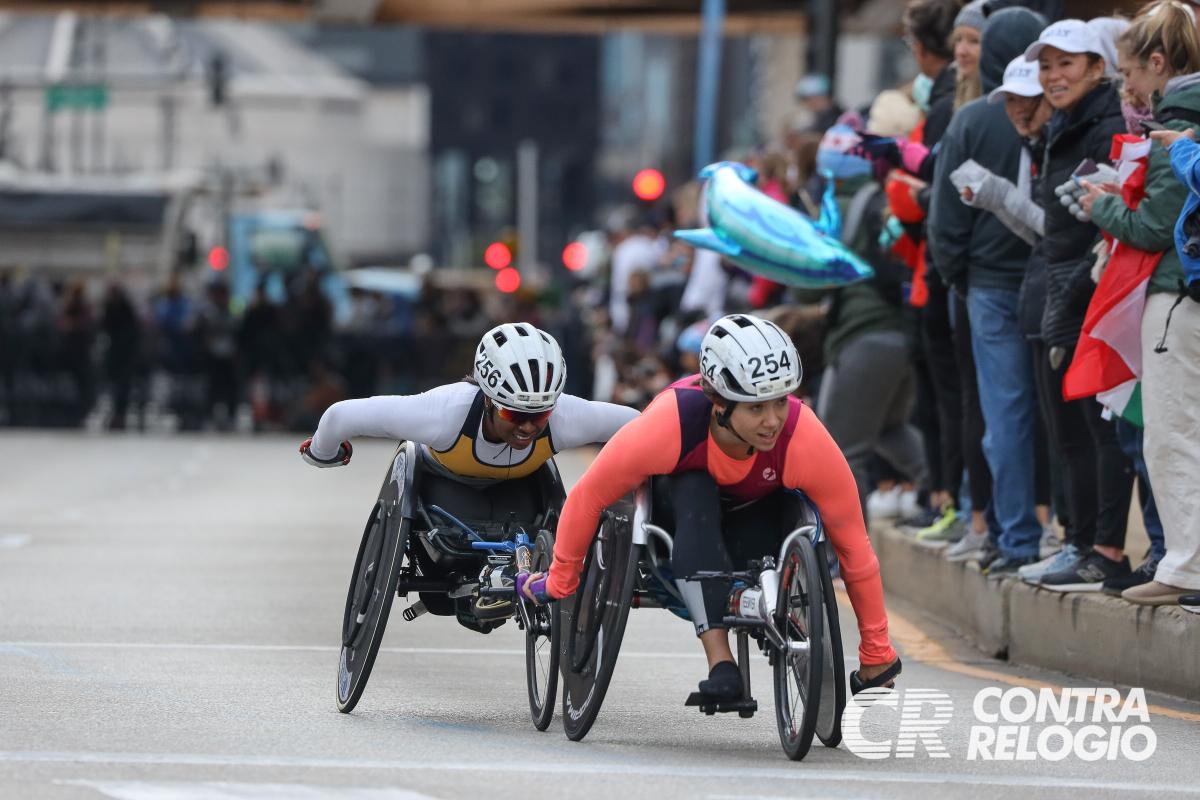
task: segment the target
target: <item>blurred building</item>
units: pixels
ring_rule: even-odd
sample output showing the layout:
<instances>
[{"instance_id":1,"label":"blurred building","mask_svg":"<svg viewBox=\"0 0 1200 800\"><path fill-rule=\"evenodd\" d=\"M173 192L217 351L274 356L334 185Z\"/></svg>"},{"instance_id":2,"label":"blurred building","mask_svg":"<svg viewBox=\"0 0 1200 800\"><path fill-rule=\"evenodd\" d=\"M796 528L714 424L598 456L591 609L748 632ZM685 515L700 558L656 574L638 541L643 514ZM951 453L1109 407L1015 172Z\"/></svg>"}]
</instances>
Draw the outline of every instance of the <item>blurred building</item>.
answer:
<instances>
[{"instance_id":1,"label":"blurred building","mask_svg":"<svg viewBox=\"0 0 1200 800\"><path fill-rule=\"evenodd\" d=\"M124 180L155 184L155 176L194 174L209 196L210 225L200 235L219 239L222 222L212 209L249 204L317 210L335 250L351 260L423 251L429 240L428 182L429 100L425 86L399 83L380 91L265 22L88 17L67 12L56 15L6 15L0 19L0 157L4 190L16 192L52 182L58 191L118 185ZM18 249L15 230L0 227L0 248L7 260L42 266Z\"/></svg>"}]
</instances>

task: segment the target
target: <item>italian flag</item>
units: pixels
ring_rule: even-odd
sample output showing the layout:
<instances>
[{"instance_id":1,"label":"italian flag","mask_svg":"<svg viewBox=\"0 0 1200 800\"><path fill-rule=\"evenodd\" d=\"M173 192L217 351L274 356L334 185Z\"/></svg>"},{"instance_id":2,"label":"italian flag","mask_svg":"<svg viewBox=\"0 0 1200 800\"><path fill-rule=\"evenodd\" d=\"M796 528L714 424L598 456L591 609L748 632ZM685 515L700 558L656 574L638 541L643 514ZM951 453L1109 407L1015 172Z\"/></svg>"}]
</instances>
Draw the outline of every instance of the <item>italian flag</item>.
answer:
<instances>
[{"instance_id":1,"label":"italian flag","mask_svg":"<svg viewBox=\"0 0 1200 800\"><path fill-rule=\"evenodd\" d=\"M1116 241L1105 233L1110 258L1088 308L1073 359L1064 377L1063 397L1069 401L1092 396L1113 413L1138 426L1143 426L1140 381L1142 367L1140 330L1149 279L1162 256L1161 252L1149 253ZM1114 136L1111 157L1118 170L1122 197L1130 208L1136 208L1144 195L1145 178L1151 143L1142 137L1120 134Z\"/></svg>"}]
</instances>

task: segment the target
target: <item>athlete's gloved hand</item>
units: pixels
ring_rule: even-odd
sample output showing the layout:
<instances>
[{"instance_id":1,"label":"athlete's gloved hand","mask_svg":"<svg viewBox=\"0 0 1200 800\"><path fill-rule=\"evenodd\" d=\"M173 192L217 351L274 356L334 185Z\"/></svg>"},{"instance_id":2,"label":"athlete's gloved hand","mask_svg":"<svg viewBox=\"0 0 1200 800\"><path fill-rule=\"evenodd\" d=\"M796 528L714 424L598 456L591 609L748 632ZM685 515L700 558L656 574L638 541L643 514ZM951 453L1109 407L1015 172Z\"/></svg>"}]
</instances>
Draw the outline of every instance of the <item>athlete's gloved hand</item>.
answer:
<instances>
[{"instance_id":1,"label":"athlete's gloved hand","mask_svg":"<svg viewBox=\"0 0 1200 800\"><path fill-rule=\"evenodd\" d=\"M311 453L312 438L308 438L300 446L299 451L305 461L314 467L325 468L345 466L350 462L353 451L349 441L342 442L337 453L332 459L326 460L319 459Z\"/></svg>"},{"instance_id":2,"label":"athlete's gloved hand","mask_svg":"<svg viewBox=\"0 0 1200 800\"><path fill-rule=\"evenodd\" d=\"M517 574L515 581L515 588L517 595L536 604L541 605L557 599L550 594L547 587L548 573L531 573L523 571Z\"/></svg>"}]
</instances>

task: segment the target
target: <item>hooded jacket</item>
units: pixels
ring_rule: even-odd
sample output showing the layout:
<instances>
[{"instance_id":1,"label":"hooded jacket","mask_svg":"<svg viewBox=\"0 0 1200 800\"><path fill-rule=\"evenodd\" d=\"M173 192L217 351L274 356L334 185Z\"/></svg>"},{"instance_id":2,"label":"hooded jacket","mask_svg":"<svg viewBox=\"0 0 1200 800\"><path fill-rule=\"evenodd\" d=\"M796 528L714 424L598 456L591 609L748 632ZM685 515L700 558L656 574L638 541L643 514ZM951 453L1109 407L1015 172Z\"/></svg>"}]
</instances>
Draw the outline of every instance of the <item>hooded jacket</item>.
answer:
<instances>
[{"instance_id":1,"label":"hooded jacket","mask_svg":"<svg viewBox=\"0 0 1200 800\"><path fill-rule=\"evenodd\" d=\"M955 62L950 61L940 72L935 79L930 93L929 106L922 134L922 143L932 150L938 143L947 129L952 118L957 72Z\"/></svg>"},{"instance_id":2,"label":"hooded jacket","mask_svg":"<svg viewBox=\"0 0 1200 800\"><path fill-rule=\"evenodd\" d=\"M1046 300L1042 320L1042 337L1048 347L1073 348L1077 342L1088 305L1095 287L1089 275L1095 259L1091 249L1099 234L1096 224L1077 221L1054 193L1055 188L1069 180L1076 167L1086 158L1102 164L1109 162L1113 135L1125 132L1126 128L1117 91L1111 83L1103 82L1080 100L1070 112L1056 111L1047 128L1041 191L1041 201L1045 214L1045 237L1041 243L1046 263Z\"/></svg>"},{"instance_id":3,"label":"hooded jacket","mask_svg":"<svg viewBox=\"0 0 1200 800\"><path fill-rule=\"evenodd\" d=\"M1175 244L1175 227L1189 195L1187 186L1178 180L1171 166L1171 158L1166 149L1155 141L1151 150L1145 184L1145 196L1136 209L1129 209L1118 195L1102 195L1093 205L1092 219L1099 227L1119 241L1148 252L1163 252L1163 256L1150 279L1148 293L1177 293L1183 270ZM1171 130L1200 129L1200 73L1172 78L1161 96L1156 95L1153 100L1155 118Z\"/></svg>"},{"instance_id":4,"label":"hooded jacket","mask_svg":"<svg viewBox=\"0 0 1200 800\"><path fill-rule=\"evenodd\" d=\"M948 284L959 287L999 288L1016 291L1020 286L1030 252L1030 246L1010 231L995 215L965 206L948 176L969 158L1011 182L1017 183L1021 143L1001 104L989 104L986 95L1001 84L1006 65L1036 39L1045 24L1041 17L1025 9L1013 8L994 13L984 26L979 67L984 96L962 107L954 117L941 143L935 168L929 224L929 243L937 270Z\"/></svg>"}]
</instances>

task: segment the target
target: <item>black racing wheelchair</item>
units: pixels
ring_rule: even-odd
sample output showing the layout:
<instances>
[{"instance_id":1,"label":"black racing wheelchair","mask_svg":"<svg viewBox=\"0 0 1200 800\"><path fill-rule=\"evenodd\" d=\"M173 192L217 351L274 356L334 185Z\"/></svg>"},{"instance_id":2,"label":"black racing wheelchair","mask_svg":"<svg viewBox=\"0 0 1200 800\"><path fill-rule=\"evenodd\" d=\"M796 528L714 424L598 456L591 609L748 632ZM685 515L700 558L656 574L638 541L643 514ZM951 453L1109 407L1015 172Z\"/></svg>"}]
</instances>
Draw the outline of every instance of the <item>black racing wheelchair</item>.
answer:
<instances>
[{"instance_id":1,"label":"black racing wheelchair","mask_svg":"<svg viewBox=\"0 0 1200 800\"><path fill-rule=\"evenodd\" d=\"M722 621L737 637L737 662L742 676L743 696L737 700L717 700L694 692L686 702L708 715L735 711L743 718L752 717L759 707L751 694L749 652L752 639L773 667L776 720L781 743L789 759L800 760L808 753L814 734L828 747L837 747L841 740L841 719L848 697L837 605L829 565L829 548L816 507L801 494L803 513L775 556L766 555L742 571L701 573L691 578L732 580L731 614ZM605 511L587 556L576 596L559 602L563 688L563 719L566 735L575 742L584 738L597 718L616 665L630 608L664 608L685 619L690 618L670 571L671 534L650 521L652 481L639 488L631 502L626 500Z\"/></svg>"},{"instance_id":2,"label":"black racing wheelchair","mask_svg":"<svg viewBox=\"0 0 1200 800\"><path fill-rule=\"evenodd\" d=\"M517 600L511 582L518 570L547 571L552 558L555 526L565 495L560 475L552 460L527 479L535 484L532 519L521 520L459 519L458 511L438 505L435 487L448 479L424 469L419 445L403 441L397 449L363 533L347 595L337 681L338 710L349 714L362 696L383 638L394 597L419 596L402 613L408 623L426 613L456 617L460 625L485 634L514 617L526 635L527 684L532 721L539 730L546 730L553 716L559 671L558 622L555 605L539 606Z\"/></svg>"}]
</instances>

